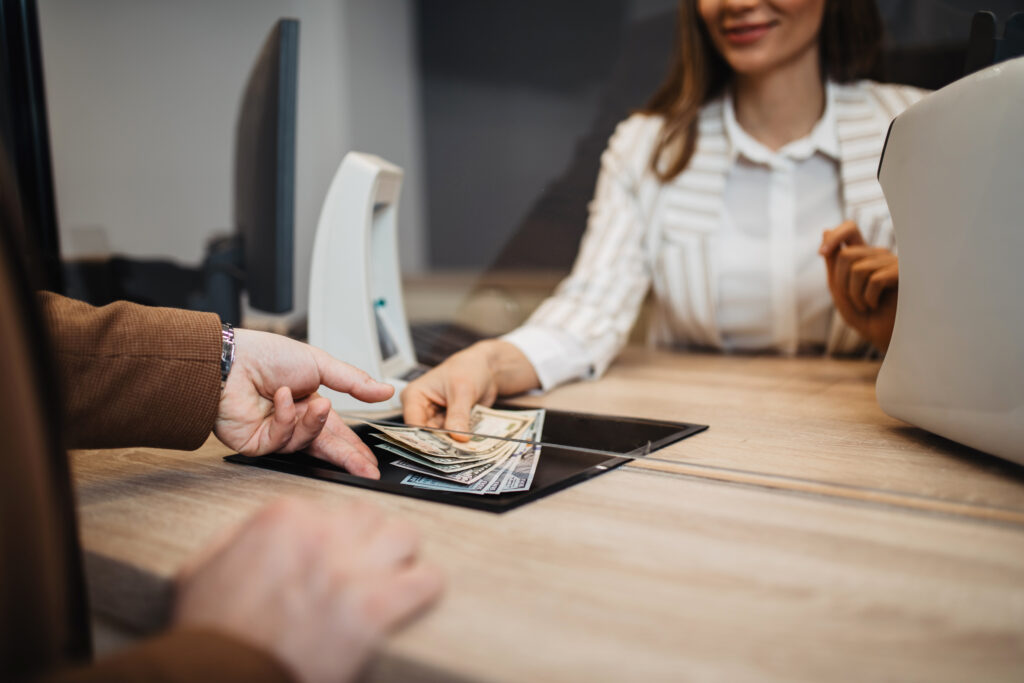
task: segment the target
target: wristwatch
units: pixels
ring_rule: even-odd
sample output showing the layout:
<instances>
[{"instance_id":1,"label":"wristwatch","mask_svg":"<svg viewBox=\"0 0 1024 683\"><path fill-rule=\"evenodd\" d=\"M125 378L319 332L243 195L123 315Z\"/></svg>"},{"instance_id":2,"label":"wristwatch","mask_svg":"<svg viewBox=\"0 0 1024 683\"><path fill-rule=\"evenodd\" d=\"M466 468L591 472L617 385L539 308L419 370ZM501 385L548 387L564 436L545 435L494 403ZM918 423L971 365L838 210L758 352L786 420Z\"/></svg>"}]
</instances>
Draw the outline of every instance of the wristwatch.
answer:
<instances>
[{"instance_id":1,"label":"wristwatch","mask_svg":"<svg viewBox=\"0 0 1024 683\"><path fill-rule=\"evenodd\" d=\"M223 389L233 364L235 355L235 334L233 326L228 323L222 323L222 346L220 363L221 373L221 388Z\"/></svg>"}]
</instances>

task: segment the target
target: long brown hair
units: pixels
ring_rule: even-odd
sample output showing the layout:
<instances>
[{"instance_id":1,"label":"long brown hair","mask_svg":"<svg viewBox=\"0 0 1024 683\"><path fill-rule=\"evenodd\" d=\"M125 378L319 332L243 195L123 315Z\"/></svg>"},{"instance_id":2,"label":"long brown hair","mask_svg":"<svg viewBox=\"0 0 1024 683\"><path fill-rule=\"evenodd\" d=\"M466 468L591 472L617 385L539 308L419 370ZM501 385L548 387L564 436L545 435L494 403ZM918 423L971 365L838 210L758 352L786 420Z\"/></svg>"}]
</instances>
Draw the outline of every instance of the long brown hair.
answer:
<instances>
[{"instance_id":1,"label":"long brown hair","mask_svg":"<svg viewBox=\"0 0 1024 683\"><path fill-rule=\"evenodd\" d=\"M697 0L679 0L676 44L667 78L640 113L659 115L665 119L650 160L651 169L661 181L667 182L683 171L692 157L696 144L698 114L701 107L724 90L732 76L732 70L715 48L706 27L697 10ZM882 23L875 0L827 0L819 36L819 47L822 74L834 81L842 83L865 77L875 64L879 53L882 34Z\"/></svg>"}]
</instances>

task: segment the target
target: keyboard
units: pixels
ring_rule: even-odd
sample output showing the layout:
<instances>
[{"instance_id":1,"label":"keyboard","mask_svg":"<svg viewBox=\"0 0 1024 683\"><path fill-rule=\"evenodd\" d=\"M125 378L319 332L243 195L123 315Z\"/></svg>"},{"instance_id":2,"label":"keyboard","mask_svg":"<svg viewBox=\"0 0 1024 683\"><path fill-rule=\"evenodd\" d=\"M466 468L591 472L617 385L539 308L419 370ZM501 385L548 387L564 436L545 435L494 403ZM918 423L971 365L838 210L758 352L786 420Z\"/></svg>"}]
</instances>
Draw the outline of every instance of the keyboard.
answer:
<instances>
[{"instance_id":1,"label":"keyboard","mask_svg":"<svg viewBox=\"0 0 1024 683\"><path fill-rule=\"evenodd\" d=\"M466 327L450 322L430 322L410 325L410 332L417 360L422 365L432 367L438 365L451 355L485 338L482 334Z\"/></svg>"}]
</instances>

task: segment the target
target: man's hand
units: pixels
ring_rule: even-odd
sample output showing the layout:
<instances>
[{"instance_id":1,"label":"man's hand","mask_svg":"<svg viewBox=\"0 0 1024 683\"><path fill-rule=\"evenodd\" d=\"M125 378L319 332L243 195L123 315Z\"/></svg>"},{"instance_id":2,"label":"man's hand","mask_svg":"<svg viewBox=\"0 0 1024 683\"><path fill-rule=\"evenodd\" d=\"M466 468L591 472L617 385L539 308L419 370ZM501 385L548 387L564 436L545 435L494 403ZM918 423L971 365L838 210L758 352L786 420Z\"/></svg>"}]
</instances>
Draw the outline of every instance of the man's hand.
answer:
<instances>
[{"instance_id":1,"label":"man's hand","mask_svg":"<svg viewBox=\"0 0 1024 683\"><path fill-rule=\"evenodd\" d=\"M886 249L867 245L854 221L846 221L835 229L826 231L819 251L826 260L829 286L835 306L846 322L880 350L885 351L888 347L894 326L897 298L898 276L898 256Z\"/></svg>"},{"instance_id":2,"label":"man's hand","mask_svg":"<svg viewBox=\"0 0 1024 683\"><path fill-rule=\"evenodd\" d=\"M261 455L273 452L290 452L306 449L313 455L340 466L361 477L380 478L376 459L370 450L342 421L332 410L330 401L316 393L321 385L350 394L361 401L374 402L385 400L393 394L393 387L374 380L361 370L335 359L320 349L274 334L238 329L235 336L236 346L235 360L224 387L214 428L215 435L226 445L245 455Z\"/></svg>"},{"instance_id":3,"label":"man's hand","mask_svg":"<svg viewBox=\"0 0 1024 683\"><path fill-rule=\"evenodd\" d=\"M211 545L179 573L174 625L215 628L272 653L304 683L352 680L382 638L434 601L443 589L440 573L420 560L418 534L407 524L387 520L374 508L358 505L331 512L299 501L281 501L263 510L222 541Z\"/></svg>"},{"instance_id":4,"label":"man's hand","mask_svg":"<svg viewBox=\"0 0 1024 683\"><path fill-rule=\"evenodd\" d=\"M450 429L460 432L470 431L470 417L473 406L477 404L491 406L498 396L520 393L541 386L531 363L518 348L508 342L497 340L485 340L453 355L438 366L409 384L402 393L404 420L408 425ZM468 441L470 437L464 434L450 434L457 441Z\"/></svg>"}]
</instances>

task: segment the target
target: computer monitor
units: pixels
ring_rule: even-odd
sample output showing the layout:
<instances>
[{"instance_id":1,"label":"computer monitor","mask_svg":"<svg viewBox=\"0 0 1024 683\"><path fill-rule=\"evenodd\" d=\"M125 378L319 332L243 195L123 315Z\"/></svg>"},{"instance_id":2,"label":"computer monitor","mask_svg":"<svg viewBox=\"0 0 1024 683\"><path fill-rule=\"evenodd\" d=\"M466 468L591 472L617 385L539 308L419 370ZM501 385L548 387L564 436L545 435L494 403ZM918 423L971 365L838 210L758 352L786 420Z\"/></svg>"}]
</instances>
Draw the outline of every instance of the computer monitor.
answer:
<instances>
[{"instance_id":1,"label":"computer monitor","mask_svg":"<svg viewBox=\"0 0 1024 683\"><path fill-rule=\"evenodd\" d=\"M224 321L238 323L241 318L240 290L247 289L250 307L271 313L286 313L293 307L293 280L296 111L297 98L299 22L293 19L280 19L270 32L253 67L243 93L235 130L234 203L235 235L211 241L204 266L206 307L218 313Z\"/></svg>"},{"instance_id":2,"label":"computer monitor","mask_svg":"<svg viewBox=\"0 0 1024 683\"><path fill-rule=\"evenodd\" d=\"M295 155L298 43L299 23L293 19L281 19L270 33L252 70L243 96L237 123L234 177L234 208L236 227L242 239L243 262L249 301L253 307L272 313L285 313L293 306L293 241L295 189Z\"/></svg>"}]
</instances>

